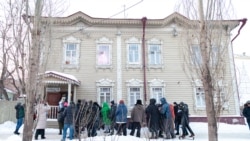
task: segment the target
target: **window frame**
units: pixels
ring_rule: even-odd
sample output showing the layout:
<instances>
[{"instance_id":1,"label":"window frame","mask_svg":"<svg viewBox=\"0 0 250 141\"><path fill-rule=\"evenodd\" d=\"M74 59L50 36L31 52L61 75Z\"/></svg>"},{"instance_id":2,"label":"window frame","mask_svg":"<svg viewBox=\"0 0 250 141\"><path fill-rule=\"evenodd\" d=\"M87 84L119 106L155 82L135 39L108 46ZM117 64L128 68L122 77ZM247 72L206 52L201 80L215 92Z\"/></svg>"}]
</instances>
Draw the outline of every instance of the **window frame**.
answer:
<instances>
[{"instance_id":1,"label":"window frame","mask_svg":"<svg viewBox=\"0 0 250 141\"><path fill-rule=\"evenodd\" d=\"M155 38L153 38L147 42L147 44L148 52L147 50L148 56L148 68L163 68L163 56L162 43L163 45L162 41L159 40ZM152 59L151 54L151 50L152 46L156 46L158 47L158 51L155 51L153 52L158 55L159 61L158 63L151 63ZM159 53L156 53L154 52L158 52ZM155 56L157 55L153 55Z\"/></svg>"},{"instance_id":2,"label":"window frame","mask_svg":"<svg viewBox=\"0 0 250 141\"><path fill-rule=\"evenodd\" d=\"M112 45L113 41L106 37L101 37L100 39L96 40L96 68L99 69L111 69L112 67ZM100 47L101 47L104 46L108 47L108 57L107 59L109 63L105 64L99 64L99 57L100 51Z\"/></svg>"},{"instance_id":3,"label":"window frame","mask_svg":"<svg viewBox=\"0 0 250 141\"><path fill-rule=\"evenodd\" d=\"M80 54L80 45L81 41L78 39L72 36L70 36L68 37L63 39L63 55L62 64L63 68L79 68ZM74 44L75 48L75 58L74 58L72 59L72 56L71 57L70 61L69 59L68 61L67 54L68 48L70 44ZM72 60L76 59L75 60L75 63L72 63ZM72 54L72 52L70 53Z\"/></svg>"},{"instance_id":4,"label":"window frame","mask_svg":"<svg viewBox=\"0 0 250 141\"><path fill-rule=\"evenodd\" d=\"M143 100L143 96L142 98L143 90L143 81L142 81L138 79L131 79L127 81L126 82L127 90L127 94L128 104L127 104L129 109L132 109L133 108L136 101L134 101L132 102L130 98L131 94L131 88L139 88L140 92L139 90L140 94L140 100L144 101Z\"/></svg>"},{"instance_id":5,"label":"window frame","mask_svg":"<svg viewBox=\"0 0 250 141\"><path fill-rule=\"evenodd\" d=\"M127 70L129 68L142 68L142 56L141 52L142 54L141 48L142 48L141 44L141 40L140 40L137 38L133 37L131 38L127 40L126 40L125 44L126 43L127 56L126 56L127 58L126 59L127 63L126 61L126 66ZM138 51L138 61L136 62L130 62L130 47L133 45L137 46L138 50L137 53Z\"/></svg>"},{"instance_id":6,"label":"window frame","mask_svg":"<svg viewBox=\"0 0 250 141\"><path fill-rule=\"evenodd\" d=\"M202 65L202 59L200 47L198 44L193 44L191 45L191 49L192 55L191 56L192 64L198 67L198 66Z\"/></svg>"},{"instance_id":7,"label":"window frame","mask_svg":"<svg viewBox=\"0 0 250 141\"><path fill-rule=\"evenodd\" d=\"M113 93L115 82L109 79L101 79L97 81L96 80L96 85L97 91L96 89L97 93L97 99L98 103L102 104L101 101L101 91L102 93L101 89L104 88L109 88L110 90L110 101L112 100L114 95L113 94Z\"/></svg>"},{"instance_id":8,"label":"window frame","mask_svg":"<svg viewBox=\"0 0 250 141\"><path fill-rule=\"evenodd\" d=\"M160 103L160 98L156 98L154 95L154 89L157 88L161 88L162 92L161 97L164 97L165 93L166 85L165 81L164 81L160 79L153 79L149 81L148 80L148 84L150 91L150 98L155 98L157 103Z\"/></svg>"}]
</instances>

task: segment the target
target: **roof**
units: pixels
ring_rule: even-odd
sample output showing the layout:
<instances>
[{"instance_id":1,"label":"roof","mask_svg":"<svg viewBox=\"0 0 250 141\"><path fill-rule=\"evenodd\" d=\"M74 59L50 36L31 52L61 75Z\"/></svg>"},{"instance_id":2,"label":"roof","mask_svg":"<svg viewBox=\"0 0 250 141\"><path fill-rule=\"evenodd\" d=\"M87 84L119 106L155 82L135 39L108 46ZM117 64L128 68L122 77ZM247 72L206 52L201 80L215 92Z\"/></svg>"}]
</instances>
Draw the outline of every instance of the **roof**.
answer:
<instances>
[{"instance_id":1,"label":"roof","mask_svg":"<svg viewBox=\"0 0 250 141\"><path fill-rule=\"evenodd\" d=\"M46 71L44 74L44 76L45 80L43 81L44 83L57 84L67 84L69 83L74 84L79 86L80 85L80 81L74 76L69 74L61 73L63 72L51 71ZM49 77L53 77L58 79L60 80L53 80L45 79Z\"/></svg>"},{"instance_id":2,"label":"roof","mask_svg":"<svg viewBox=\"0 0 250 141\"><path fill-rule=\"evenodd\" d=\"M42 22L46 23L47 22L51 22L55 25L72 25L80 21L81 21L86 24L91 25L112 25L110 24L119 25L141 25L142 23L141 19L127 19L107 18L94 18L80 11L66 17L44 17L42 18ZM162 19L147 19L146 23L148 27L149 26L164 26L172 23L173 22L180 23L178 24L189 26L198 26L200 21L196 20L192 20L184 16L177 12L175 12L170 15ZM211 20L210 23L214 25L222 25L225 27L230 28L230 30L234 29L236 27L240 24L240 20Z\"/></svg>"}]
</instances>

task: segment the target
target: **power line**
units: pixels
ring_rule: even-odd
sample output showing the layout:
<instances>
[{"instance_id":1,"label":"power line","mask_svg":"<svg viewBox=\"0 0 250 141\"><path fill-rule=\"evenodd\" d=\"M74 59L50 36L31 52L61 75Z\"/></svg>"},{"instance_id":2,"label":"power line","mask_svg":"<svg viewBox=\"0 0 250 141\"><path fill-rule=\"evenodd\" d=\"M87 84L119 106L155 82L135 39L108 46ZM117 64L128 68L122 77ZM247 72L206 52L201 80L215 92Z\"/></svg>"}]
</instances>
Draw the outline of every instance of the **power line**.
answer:
<instances>
[{"instance_id":1,"label":"power line","mask_svg":"<svg viewBox=\"0 0 250 141\"><path fill-rule=\"evenodd\" d=\"M71 35L80 31L86 30L87 29L95 25L97 25L102 22L107 20L120 14L134 7L143 2L143 0L141 0L132 5L126 8L124 6L123 10L119 11L119 12L112 15L107 18L103 19L102 19L95 24L90 25L87 27L82 28L76 31L69 33L66 35L61 36L60 39L62 37Z\"/></svg>"}]
</instances>

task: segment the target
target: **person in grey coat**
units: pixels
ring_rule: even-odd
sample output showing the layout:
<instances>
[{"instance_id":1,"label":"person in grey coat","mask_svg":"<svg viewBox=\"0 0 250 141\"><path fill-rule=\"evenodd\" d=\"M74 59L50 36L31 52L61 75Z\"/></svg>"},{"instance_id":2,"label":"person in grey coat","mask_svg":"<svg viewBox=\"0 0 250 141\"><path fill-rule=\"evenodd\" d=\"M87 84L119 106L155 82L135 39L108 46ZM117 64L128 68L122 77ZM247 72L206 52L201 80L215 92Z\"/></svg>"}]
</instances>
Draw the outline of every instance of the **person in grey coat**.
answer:
<instances>
[{"instance_id":1,"label":"person in grey coat","mask_svg":"<svg viewBox=\"0 0 250 141\"><path fill-rule=\"evenodd\" d=\"M135 128L136 130L137 128L136 137L140 137L140 134L141 126L144 125L145 121L145 110L142 104L142 101L141 100L137 100L136 104L135 105L132 110L131 115L132 128L131 129L130 135L133 136L135 132Z\"/></svg>"}]
</instances>

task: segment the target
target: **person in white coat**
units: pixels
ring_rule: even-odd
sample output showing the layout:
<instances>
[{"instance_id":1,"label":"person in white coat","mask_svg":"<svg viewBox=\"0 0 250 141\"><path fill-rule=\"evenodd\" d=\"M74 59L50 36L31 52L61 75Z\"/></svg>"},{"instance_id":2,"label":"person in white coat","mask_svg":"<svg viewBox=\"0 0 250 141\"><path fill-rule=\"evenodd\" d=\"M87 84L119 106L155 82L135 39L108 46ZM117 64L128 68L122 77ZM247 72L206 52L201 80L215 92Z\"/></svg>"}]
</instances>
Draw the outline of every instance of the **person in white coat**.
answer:
<instances>
[{"instance_id":1,"label":"person in white coat","mask_svg":"<svg viewBox=\"0 0 250 141\"><path fill-rule=\"evenodd\" d=\"M47 125L47 116L48 112L50 109L50 107L47 102L42 101L36 106L37 118L37 122L35 136L35 140L39 139L38 138L39 133L41 135L41 139L45 139L46 138L45 135L45 129Z\"/></svg>"}]
</instances>

